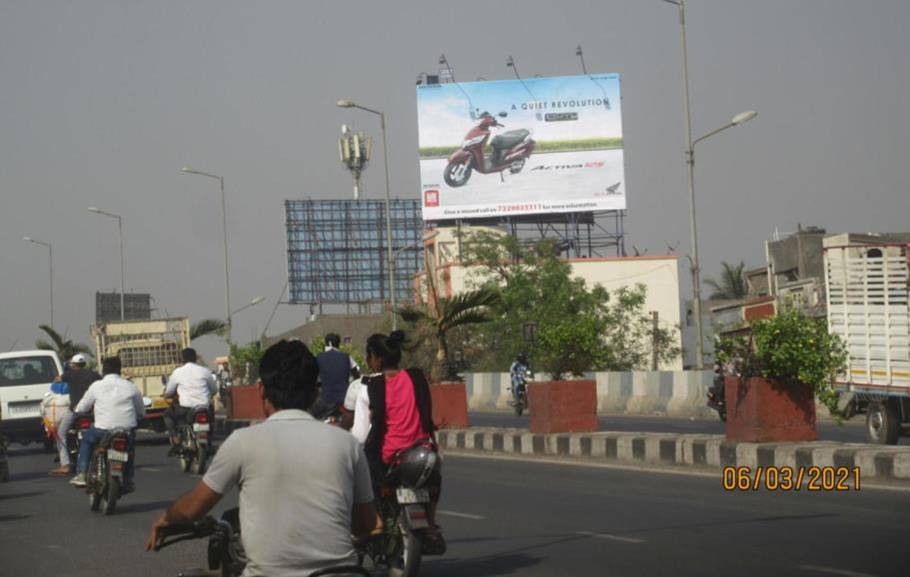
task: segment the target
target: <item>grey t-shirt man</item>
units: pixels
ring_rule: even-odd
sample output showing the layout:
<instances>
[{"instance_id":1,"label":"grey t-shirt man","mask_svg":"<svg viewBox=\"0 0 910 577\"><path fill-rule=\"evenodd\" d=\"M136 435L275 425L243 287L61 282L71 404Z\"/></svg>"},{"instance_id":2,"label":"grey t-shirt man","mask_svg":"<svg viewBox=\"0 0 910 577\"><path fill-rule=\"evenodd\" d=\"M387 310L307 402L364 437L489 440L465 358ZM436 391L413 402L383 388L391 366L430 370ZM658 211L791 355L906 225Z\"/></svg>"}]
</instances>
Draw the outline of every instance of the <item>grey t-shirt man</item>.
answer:
<instances>
[{"instance_id":1,"label":"grey t-shirt man","mask_svg":"<svg viewBox=\"0 0 910 577\"><path fill-rule=\"evenodd\" d=\"M321 569L348 564L356 564L356 555L351 542L351 520L353 505L372 502L373 497L367 460L359 443L345 430L324 424L302 410L282 410L273 414L263 423L234 431L220 447L203 481L213 491L224 495L235 485L240 487L240 516L242 540L248 559L243 577L303 577Z\"/></svg>"}]
</instances>

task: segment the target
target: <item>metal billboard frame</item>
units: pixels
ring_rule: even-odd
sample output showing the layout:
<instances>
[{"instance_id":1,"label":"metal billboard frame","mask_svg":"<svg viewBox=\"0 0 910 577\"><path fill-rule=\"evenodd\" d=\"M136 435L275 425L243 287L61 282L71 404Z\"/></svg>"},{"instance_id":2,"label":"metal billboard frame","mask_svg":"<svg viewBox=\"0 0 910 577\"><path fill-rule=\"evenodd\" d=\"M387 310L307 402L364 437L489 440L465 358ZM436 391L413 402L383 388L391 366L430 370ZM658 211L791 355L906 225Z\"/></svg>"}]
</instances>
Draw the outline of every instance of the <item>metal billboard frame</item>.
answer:
<instances>
[{"instance_id":1,"label":"metal billboard frame","mask_svg":"<svg viewBox=\"0 0 910 577\"><path fill-rule=\"evenodd\" d=\"M385 200L306 200L285 200L288 277L288 300L290 304L363 304L384 303L389 301L385 211ZM413 286L413 277L423 266L423 224L420 199L391 199L392 249L394 254L397 297L400 303L410 299Z\"/></svg>"}]
</instances>

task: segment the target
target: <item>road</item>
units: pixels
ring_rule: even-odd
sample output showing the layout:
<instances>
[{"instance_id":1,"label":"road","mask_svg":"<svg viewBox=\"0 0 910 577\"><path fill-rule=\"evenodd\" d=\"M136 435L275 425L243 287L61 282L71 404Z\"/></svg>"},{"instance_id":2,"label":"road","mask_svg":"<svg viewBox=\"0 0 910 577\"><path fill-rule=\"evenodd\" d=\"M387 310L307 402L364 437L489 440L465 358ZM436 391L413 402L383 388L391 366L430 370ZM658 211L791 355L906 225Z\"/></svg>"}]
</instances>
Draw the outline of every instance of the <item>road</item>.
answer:
<instances>
[{"instance_id":1,"label":"road","mask_svg":"<svg viewBox=\"0 0 910 577\"><path fill-rule=\"evenodd\" d=\"M679 433L724 434L724 424L718 420L692 420L679 418L638 416L599 416L600 430L607 431ZM866 443L864 415L860 415L839 425L831 421L818 421L817 428L819 439L841 442ZM510 413L472 412L469 417L470 426L483 427L528 428L529 416L518 417ZM910 445L910 436L900 438L900 445Z\"/></svg>"},{"instance_id":2,"label":"road","mask_svg":"<svg viewBox=\"0 0 910 577\"><path fill-rule=\"evenodd\" d=\"M446 557L427 559L422 576L439 577L656 575L713 576L747 575L842 576L906 576L909 557L905 535L910 512L910 492L867 490L839 494L723 492L719 478L663 474L570 465L450 456L446 460L440 518L451 547ZM205 544L200 541L184 543L156 554L143 552L144 539L151 522L174 497L189 489L198 479L179 473L176 461L167 458L164 444L145 441L138 448L137 493L126 497L111 518L89 512L86 497L63 480L46 477L51 457L36 450L15 449L10 458L12 481L0 487L0 577L85 577L164 576L204 564ZM236 494L231 494L221 508L236 505Z\"/></svg>"}]
</instances>

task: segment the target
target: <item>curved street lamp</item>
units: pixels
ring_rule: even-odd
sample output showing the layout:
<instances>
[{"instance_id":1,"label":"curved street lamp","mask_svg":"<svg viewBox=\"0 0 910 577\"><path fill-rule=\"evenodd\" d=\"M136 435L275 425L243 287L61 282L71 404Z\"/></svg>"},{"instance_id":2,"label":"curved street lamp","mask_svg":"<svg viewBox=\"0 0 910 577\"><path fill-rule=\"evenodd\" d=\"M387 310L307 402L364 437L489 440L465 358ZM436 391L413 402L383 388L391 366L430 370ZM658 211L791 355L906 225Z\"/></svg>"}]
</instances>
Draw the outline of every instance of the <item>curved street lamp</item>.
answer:
<instances>
[{"instance_id":1,"label":"curved street lamp","mask_svg":"<svg viewBox=\"0 0 910 577\"><path fill-rule=\"evenodd\" d=\"M88 211L93 213L111 218L116 219L118 223L120 250L120 274L121 278L120 297L120 313L121 321L125 320L125 273L124 258L123 239L122 216L93 207L88 207Z\"/></svg>"},{"instance_id":2,"label":"curved street lamp","mask_svg":"<svg viewBox=\"0 0 910 577\"><path fill-rule=\"evenodd\" d=\"M191 166L186 165L182 167L181 172L185 174L196 175L218 180L220 185L222 212L223 236L225 286L225 306L227 327L226 328L227 340L231 341L232 317L230 299L229 265L228 250L228 239L226 215L226 203L225 196L224 177L206 172L193 169Z\"/></svg>"},{"instance_id":3,"label":"curved street lamp","mask_svg":"<svg viewBox=\"0 0 910 577\"><path fill-rule=\"evenodd\" d=\"M53 284L53 249L52 244L38 240L28 236L24 236L22 240L34 244L43 246L49 249L49 254L50 282L49 286L50 294L50 325L53 329L54 323L54 307Z\"/></svg>"}]
</instances>

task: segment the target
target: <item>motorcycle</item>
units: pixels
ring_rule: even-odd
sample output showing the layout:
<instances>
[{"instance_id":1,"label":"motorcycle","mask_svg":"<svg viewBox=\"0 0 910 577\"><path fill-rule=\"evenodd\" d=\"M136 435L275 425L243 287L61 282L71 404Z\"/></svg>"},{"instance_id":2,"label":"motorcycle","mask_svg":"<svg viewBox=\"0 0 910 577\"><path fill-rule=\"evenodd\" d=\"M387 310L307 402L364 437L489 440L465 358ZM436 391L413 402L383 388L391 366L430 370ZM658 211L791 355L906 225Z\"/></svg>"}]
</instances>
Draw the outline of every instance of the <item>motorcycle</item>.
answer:
<instances>
[{"instance_id":1,"label":"motorcycle","mask_svg":"<svg viewBox=\"0 0 910 577\"><path fill-rule=\"evenodd\" d=\"M523 129L513 130L496 135L490 142L492 152L489 156L484 154L484 149L494 127L505 127L486 111L480 117L479 123L468 132L461 147L449 157L443 176L447 185L454 188L465 185L475 170L482 174L500 173L501 180L503 171L508 169L511 174L519 173L532 153L536 143L530 136L530 131ZM499 117L507 117L506 112L500 112Z\"/></svg>"},{"instance_id":2,"label":"motorcycle","mask_svg":"<svg viewBox=\"0 0 910 577\"><path fill-rule=\"evenodd\" d=\"M90 511L96 511L101 510L102 514L109 515L113 513L116 507L117 500L125 493L124 476L124 470L129 460L129 447L131 432L127 429L114 429L106 434L94 449L89 467L86 473L86 491L89 496Z\"/></svg>"},{"instance_id":3,"label":"motorcycle","mask_svg":"<svg viewBox=\"0 0 910 577\"><path fill-rule=\"evenodd\" d=\"M369 539L358 547L361 563L368 557L376 568L385 567L391 577L417 577L423 555L442 555L444 551L433 551L425 535L429 527L429 510L431 499L426 483L429 477L428 473L416 477L401 472L401 465L407 458L425 461L424 470L430 472L441 465L435 445L429 440L400 453L391 464L377 500L378 511L383 523L382 533Z\"/></svg>"},{"instance_id":4,"label":"motorcycle","mask_svg":"<svg viewBox=\"0 0 910 577\"><path fill-rule=\"evenodd\" d=\"M79 448L83 437L86 431L92 426L93 420L91 413L77 413L74 418L71 427L67 430L65 438L67 451L69 455L71 463L75 464L78 459Z\"/></svg>"},{"instance_id":5,"label":"motorcycle","mask_svg":"<svg viewBox=\"0 0 910 577\"><path fill-rule=\"evenodd\" d=\"M722 422L726 422L727 419L725 397L725 378L722 368L716 368L712 386L708 389L707 396L708 401L707 406L716 410Z\"/></svg>"},{"instance_id":6,"label":"motorcycle","mask_svg":"<svg viewBox=\"0 0 910 577\"><path fill-rule=\"evenodd\" d=\"M513 391L514 393L513 408L515 412L516 416L522 416L523 412L528 407L527 388L527 383L533 381L533 374L530 369L528 369L519 375L519 381L517 385L517 390Z\"/></svg>"},{"instance_id":7,"label":"motorcycle","mask_svg":"<svg viewBox=\"0 0 910 577\"><path fill-rule=\"evenodd\" d=\"M179 441L178 450L182 471L198 475L204 474L211 447L210 442L211 425L209 408L205 406L193 407L187 422L180 426L178 430Z\"/></svg>"},{"instance_id":8,"label":"motorcycle","mask_svg":"<svg viewBox=\"0 0 910 577\"><path fill-rule=\"evenodd\" d=\"M240 577L246 565L247 561L240 537L239 510L234 508L224 512L220 520L207 516L191 525L170 527L164 530L161 540L155 545L155 552L177 543L188 540L208 538L207 556L208 570L196 569L179 572L180 577ZM371 573L360 566L349 565L321 570L311 574L311 577L319 577L333 575L348 575L353 574L371 577Z\"/></svg>"}]
</instances>

